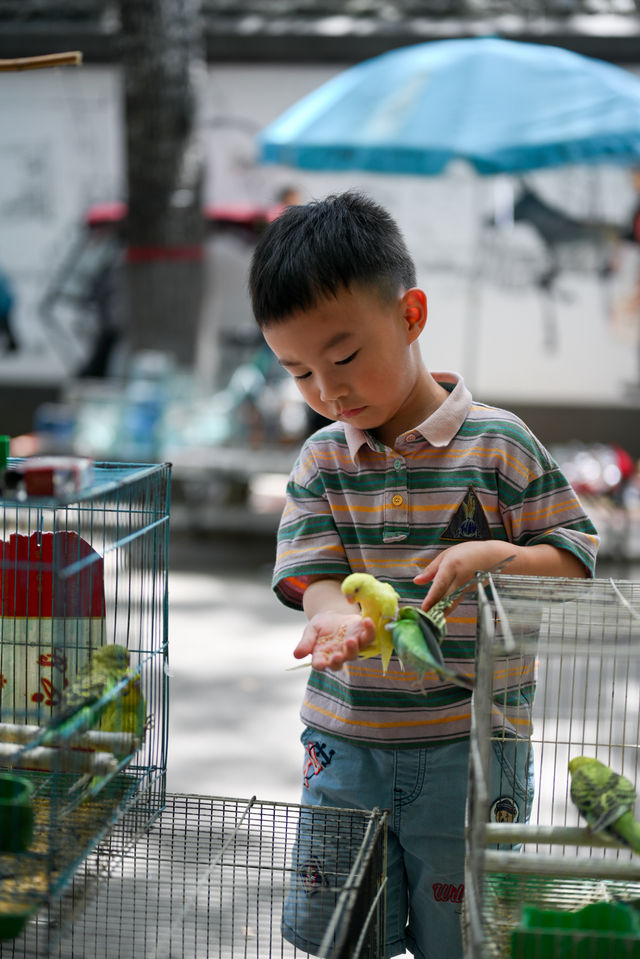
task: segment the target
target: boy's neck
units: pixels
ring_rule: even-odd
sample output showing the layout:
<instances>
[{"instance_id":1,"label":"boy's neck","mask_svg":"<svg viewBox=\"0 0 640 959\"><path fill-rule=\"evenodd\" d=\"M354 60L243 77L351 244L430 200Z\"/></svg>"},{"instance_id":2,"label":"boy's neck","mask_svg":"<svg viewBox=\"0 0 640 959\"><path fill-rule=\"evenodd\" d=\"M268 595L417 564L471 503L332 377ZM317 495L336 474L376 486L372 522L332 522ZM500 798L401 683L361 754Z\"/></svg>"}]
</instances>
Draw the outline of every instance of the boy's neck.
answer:
<instances>
[{"instance_id":1,"label":"boy's neck","mask_svg":"<svg viewBox=\"0 0 640 959\"><path fill-rule=\"evenodd\" d=\"M447 390L437 382L429 371L424 368L405 404L391 420L379 427L370 431L375 438L389 448L393 448L397 437L409 430L417 428L442 405L449 395Z\"/></svg>"}]
</instances>

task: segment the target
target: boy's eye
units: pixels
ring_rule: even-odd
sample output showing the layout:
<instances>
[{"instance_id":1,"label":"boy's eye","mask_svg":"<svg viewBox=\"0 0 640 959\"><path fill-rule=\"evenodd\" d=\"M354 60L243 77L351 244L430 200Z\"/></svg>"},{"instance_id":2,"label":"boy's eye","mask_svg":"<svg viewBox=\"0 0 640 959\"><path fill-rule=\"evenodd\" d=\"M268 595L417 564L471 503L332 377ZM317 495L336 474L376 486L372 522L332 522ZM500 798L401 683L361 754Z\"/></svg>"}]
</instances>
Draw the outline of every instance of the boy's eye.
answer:
<instances>
[{"instance_id":1,"label":"boy's eye","mask_svg":"<svg viewBox=\"0 0 640 959\"><path fill-rule=\"evenodd\" d=\"M310 372L306 372L306 373L298 375L294 375L294 379L300 381L298 380L303 380L308 378L311 374Z\"/></svg>"},{"instance_id":2,"label":"boy's eye","mask_svg":"<svg viewBox=\"0 0 640 959\"><path fill-rule=\"evenodd\" d=\"M358 350L356 350L350 355L344 359L339 361L336 361L336 365L345 365L351 362L356 356L358 352Z\"/></svg>"}]
</instances>

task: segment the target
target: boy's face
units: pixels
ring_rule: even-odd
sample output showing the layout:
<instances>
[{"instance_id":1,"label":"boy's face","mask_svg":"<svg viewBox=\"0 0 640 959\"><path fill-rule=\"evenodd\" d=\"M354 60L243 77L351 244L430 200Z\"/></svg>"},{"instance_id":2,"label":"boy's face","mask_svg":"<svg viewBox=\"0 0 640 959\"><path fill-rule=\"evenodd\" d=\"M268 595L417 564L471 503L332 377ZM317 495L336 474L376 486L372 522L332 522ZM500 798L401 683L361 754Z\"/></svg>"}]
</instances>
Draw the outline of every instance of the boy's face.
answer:
<instances>
[{"instance_id":1,"label":"boy's face","mask_svg":"<svg viewBox=\"0 0 640 959\"><path fill-rule=\"evenodd\" d=\"M384 300L375 292L355 287L328 299L324 299L310 309L294 313L284 321L268 326L263 330L265 340L285 369L292 375L307 405L326 418L352 424L362 429L373 430L382 441L391 445L398 434L422 421L424 417L424 370L418 350L412 348L426 321L426 298L421 290L413 289L391 302Z\"/></svg>"}]
</instances>

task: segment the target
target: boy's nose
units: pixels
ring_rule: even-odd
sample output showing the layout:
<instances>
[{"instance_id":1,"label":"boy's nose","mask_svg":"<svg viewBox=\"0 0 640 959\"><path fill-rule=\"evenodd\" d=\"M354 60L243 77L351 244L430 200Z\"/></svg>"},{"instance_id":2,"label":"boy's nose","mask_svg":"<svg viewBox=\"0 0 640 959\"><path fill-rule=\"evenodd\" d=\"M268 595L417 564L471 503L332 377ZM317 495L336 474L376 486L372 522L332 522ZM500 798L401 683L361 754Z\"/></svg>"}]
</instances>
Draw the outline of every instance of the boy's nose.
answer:
<instances>
[{"instance_id":1,"label":"boy's nose","mask_svg":"<svg viewBox=\"0 0 640 959\"><path fill-rule=\"evenodd\" d=\"M320 397L322 401L326 403L333 402L347 395L347 390L346 385L337 380L325 379L320 383Z\"/></svg>"}]
</instances>

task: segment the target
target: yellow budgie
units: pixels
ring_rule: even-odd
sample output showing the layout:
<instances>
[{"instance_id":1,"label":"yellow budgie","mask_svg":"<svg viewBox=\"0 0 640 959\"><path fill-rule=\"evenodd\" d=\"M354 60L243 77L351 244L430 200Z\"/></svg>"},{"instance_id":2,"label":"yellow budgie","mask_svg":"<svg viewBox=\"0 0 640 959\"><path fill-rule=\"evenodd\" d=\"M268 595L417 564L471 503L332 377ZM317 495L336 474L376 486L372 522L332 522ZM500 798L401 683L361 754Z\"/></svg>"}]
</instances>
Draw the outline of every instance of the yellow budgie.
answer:
<instances>
[{"instance_id":1,"label":"yellow budgie","mask_svg":"<svg viewBox=\"0 0 640 959\"><path fill-rule=\"evenodd\" d=\"M386 627L397 615L400 596L391 585L380 581L370 574L364 573L353 573L345 578L341 586L342 591L349 601L360 605L363 617L372 618L376 628L375 640L371 644L360 651L359 656L363 658L381 655L383 673L386 673L393 650L392 634Z\"/></svg>"}]
</instances>

